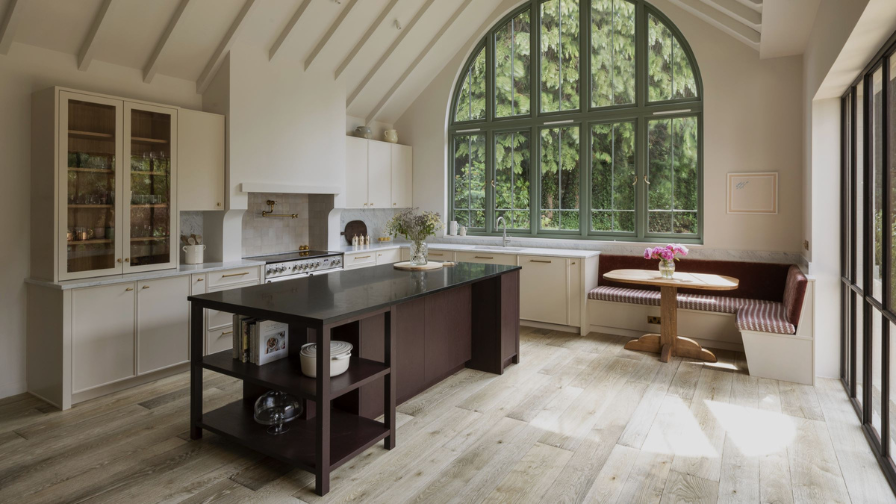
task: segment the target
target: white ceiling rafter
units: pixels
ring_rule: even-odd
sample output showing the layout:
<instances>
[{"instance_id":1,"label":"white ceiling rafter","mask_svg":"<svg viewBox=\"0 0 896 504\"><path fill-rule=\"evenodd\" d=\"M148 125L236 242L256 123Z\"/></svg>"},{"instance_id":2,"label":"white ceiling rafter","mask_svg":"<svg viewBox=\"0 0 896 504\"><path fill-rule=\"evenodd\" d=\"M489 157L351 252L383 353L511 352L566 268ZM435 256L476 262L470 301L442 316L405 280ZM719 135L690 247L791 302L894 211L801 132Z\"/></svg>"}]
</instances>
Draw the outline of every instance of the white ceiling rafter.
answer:
<instances>
[{"instance_id":1,"label":"white ceiling rafter","mask_svg":"<svg viewBox=\"0 0 896 504\"><path fill-rule=\"evenodd\" d=\"M246 0L246 2L215 51L199 78L196 84L197 93L202 94L207 88L236 39L245 19L259 0Z\"/></svg>"},{"instance_id":2,"label":"white ceiling rafter","mask_svg":"<svg viewBox=\"0 0 896 504\"><path fill-rule=\"evenodd\" d=\"M445 22L440 30L409 66L401 76L383 97L366 118L365 123L368 125L375 121L377 116L395 95L398 90L417 67L427 56L433 48L442 38L448 30L471 4L473 0L464 0L462 4L457 8L452 16Z\"/></svg>"},{"instance_id":3,"label":"white ceiling rafter","mask_svg":"<svg viewBox=\"0 0 896 504\"><path fill-rule=\"evenodd\" d=\"M104 0L87 36L78 54L78 69L81 71L87 71L94 57L97 47L97 42L101 37L103 27L105 22L109 17L110 12L117 3L117 0Z\"/></svg>"},{"instance_id":4,"label":"white ceiling rafter","mask_svg":"<svg viewBox=\"0 0 896 504\"><path fill-rule=\"evenodd\" d=\"M351 106L370 81L414 27L420 19L433 4L435 0L427 0L424 4L418 11L413 18L402 30L399 36L393 42L390 46L351 94L347 101L346 108L350 108Z\"/></svg>"},{"instance_id":5,"label":"white ceiling rafter","mask_svg":"<svg viewBox=\"0 0 896 504\"><path fill-rule=\"evenodd\" d=\"M314 48L305 61L304 66L304 70L307 71L316 58L327 44L333 35L339 28L348 15L357 4L358 0L349 0L348 4L344 7L337 18L330 27L326 33Z\"/></svg>"},{"instance_id":6,"label":"white ceiling rafter","mask_svg":"<svg viewBox=\"0 0 896 504\"><path fill-rule=\"evenodd\" d=\"M377 18L370 26L363 36L340 64L336 71L333 78L338 79L343 72L351 63L355 57L377 29L379 28L385 19L392 11L399 0L391 0L389 4L385 7Z\"/></svg>"},{"instance_id":7,"label":"white ceiling rafter","mask_svg":"<svg viewBox=\"0 0 896 504\"><path fill-rule=\"evenodd\" d=\"M300 5L274 43L269 51L269 61L271 61L277 53L305 12L310 4L311 0L304 0Z\"/></svg>"},{"instance_id":8,"label":"white ceiling rafter","mask_svg":"<svg viewBox=\"0 0 896 504\"><path fill-rule=\"evenodd\" d=\"M735 0L702 0L708 5L713 8L743 24L761 33L762 16L761 12L755 10Z\"/></svg>"},{"instance_id":9,"label":"white ceiling rafter","mask_svg":"<svg viewBox=\"0 0 896 504\"><path fill-rule=\"evenodd\" d=\"M756 18L742 11L725 0L669 0L674 4L716 28L724 32L758 52L760 47L761 37L761 14L755 29L752 25L746 23L738 16L731 15L730 10L735 10L750 19L756 20Z\"/></svg>"},{"instance_id":10,"label":"white ceiling rafter","mask_svg":"<svg viewBox=\"0 0 896 504\"><path fill-rule=\"evenodd\" d=\"M151 83L158 69L159 62L165 50L168 46L169 39L183 17L184 12L186 11L192 0L181 0L181 1L166 28L155 48L153 53L144 68L144 82L148 84Z\"/></svg>"},{"instance_id":11,"label":"white ceiling rafter","mask_svg":"<svg viewBox=\"0 0 896 504\"><path fill-rule=\"evenodd\" d=\"M0 55L7 55L14 39L16 31L21 22L26 0L12 0L7 9L0 28Z\"/></svg>"}]
</instances>

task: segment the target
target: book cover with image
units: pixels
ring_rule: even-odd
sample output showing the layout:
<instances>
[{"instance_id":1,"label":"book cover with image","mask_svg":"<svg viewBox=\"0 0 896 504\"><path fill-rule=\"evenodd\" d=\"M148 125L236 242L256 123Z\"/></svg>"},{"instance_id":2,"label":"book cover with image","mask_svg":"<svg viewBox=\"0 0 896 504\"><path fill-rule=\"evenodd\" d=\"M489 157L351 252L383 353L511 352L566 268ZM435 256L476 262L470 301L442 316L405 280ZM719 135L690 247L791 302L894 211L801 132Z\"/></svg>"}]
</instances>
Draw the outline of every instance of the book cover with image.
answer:
<instances>
[{"instance_id":1,"label":"book cover with image","mask_svg":"<svg viewBox=\"0 0 896 504\"><path fill-rule=\"evenodd\" d=\"M257 323L257 339L255 345L257 365L262 365L288 356L288 324L271 321L261 321Z\"/></svg>"}]
</instances>

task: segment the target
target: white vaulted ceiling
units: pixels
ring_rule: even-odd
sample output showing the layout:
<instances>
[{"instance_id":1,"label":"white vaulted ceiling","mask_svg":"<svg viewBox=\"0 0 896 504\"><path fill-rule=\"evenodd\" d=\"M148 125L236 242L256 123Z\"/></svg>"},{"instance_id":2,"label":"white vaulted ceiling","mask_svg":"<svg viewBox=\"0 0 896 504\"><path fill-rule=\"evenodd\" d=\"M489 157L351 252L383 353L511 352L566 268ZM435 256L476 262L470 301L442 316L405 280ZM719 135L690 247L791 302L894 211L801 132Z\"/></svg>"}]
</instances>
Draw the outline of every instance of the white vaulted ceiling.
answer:
<instances>
[{"instance_id":1,"label":"white vaulted ceiling","mask_svg":"<svg viewBox=\"0 0 896 504\"><path fill-rule=\"evenodd\" d=\"M0 58L16 51L15 44L27 44L76 56L76 66L89 73L92 60L141 70L147 83L159 74L197 82L197 93L203 90L232 44L247 41L266 48L271 59L302 66L306 71L329 72L345 86L347 114L373 121L394 122L438 73L476 32L502 0L0 0Z\"/></svg>"}]
</instances>

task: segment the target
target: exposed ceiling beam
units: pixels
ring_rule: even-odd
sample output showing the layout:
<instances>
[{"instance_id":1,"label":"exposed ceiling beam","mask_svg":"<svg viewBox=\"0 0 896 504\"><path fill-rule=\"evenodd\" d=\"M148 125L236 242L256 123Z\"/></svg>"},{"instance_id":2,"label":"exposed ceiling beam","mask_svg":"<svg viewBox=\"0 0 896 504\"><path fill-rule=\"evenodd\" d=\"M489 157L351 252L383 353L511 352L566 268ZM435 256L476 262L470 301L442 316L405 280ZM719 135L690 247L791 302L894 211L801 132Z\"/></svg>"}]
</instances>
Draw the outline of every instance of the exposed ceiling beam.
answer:
<instances>
[{"instance_id":1,"label":"exposed ceiling beam","mask_svg":"<svg viewBox=\"0 0 896 504\"><path fill-rule=\"evenodd\" d=\"M747 7L735 0L702 0L708 5L731 17L745 25L753 29L761 32L762 14L753 9Z\"/></svg>"},{"instance_id":2,"label":"exposed ceiling beam","mask_svg":"<svg viewBox=\"0 0 896 504\"><path fill-rule=\"evenodd\" d=\"M26 0L12 0L8 7L1 25L0 26L0 55L7 55L14 39L16 31L22 19Z\"/></svg>"},{"instance_id":3,"label":"exposed ceiling beam","mask_svg":"<svg viewBox=\"0 0 896 504\"><path fill-rule=\"evenodd\" d=\"M276 54L304 13L312 0L304 0L298 8L277 39L270 49L269 52L269 61L273 59Z\"/></svg>"},{"instance_id":4,"label":"exposed ceiling beam","mask_svg":"<svg viewBox=\"0 0 896 504\"><path fill-rule=\"evenodd\" d=\"M170 38L175 29L182 18L184 13L191 1L192 0L181 0L181 1L168 24L147 64L144 68L144 82L148 84L153 80L158 68L158 64Z\"/></svg>"},{"instance_id":5,"label":"exposed ceiling beam","mask_svg":"<svg viewBox=\"0 0 896 504\"><path fill-rule=\"evenodd\" d=\"M112 7L116 4L116 0L104 0L96 17L93 23L86 39L79 52L78 59L78 69L81 71L86 71L92 62L97 46L97 41L100 37L101 31L105 21L109 16Z\"/></svg>"},{"instance_id":6,"label":"exposed ceiling beam","mask_svg":"<svg viewBox=\"0 0 896 504\"><path fill-rule=\"evenodd\" d=\"M327 32L314 48L310 54L306 59L304 65L304 69L306 72L317 56L324 48L332 36L342 23L347 16L355 6L357 4L357 0L349 0L348 4L343 9L335 21L331 26Z\"/></svg>"},{"instance_id":7,"label":"exposed ceiling beam","mask_svg":"<svg viewBox=\"0 0 896 504\"><path fill-rule=\"evenodd\" d=\"M737 40L759 52L761 38L759 32L741 23L733 18L722 12L709 6L701 0L669 0L674 4L682 8L711 25L728 34Z\"/></svg>"},{"instance_id":8,"label":"exposed ceiling beam","mask_svg":"<svg viewBox=\"0 0 896 504\"><path fill-rule=\"evenodd\" d=\"M335 73L335 79L338 79L343 72L353 60L358 53L368 40L379 27L385 19L391 12L399 0L391 0L389 4L385 7L363 36L348 55L342 62L337 69Z\"/></svg>"},{"instance_id":9,"label":"exposed ceiling beam","mask_svg":"<svg viewBox=\"0 0 896 504\"><path fill-rule=\"evenodd\" d=\"M208 62L197 82L197 93L201 95L207 88L236 39L245 19L256 4L258 0L246 0L246 2Z\"/></svg>"},{"instance_id":10,"label":"exposed ceiling beam","mask_svg":"<svg viewBox=\"0 0 896 504\"><path fill-rule=\"evenodd\" d=\"M355 100L374 76L388 59L403 40L411 31L415 25L425 13L433 4L435 0L427 0L424 4L418 11L410 22L404 27L399 35L361 82L350 95L347 101L347 109L351 106Z\"/></svg>"},{"instance_id":11,"label":"exposed ceiling beam","mask_svg":"<svg viewBox=\"0 0 896 504\"><path fill-rule=\"evenodd\" d=\"M393 97L399 89L422 61L456 21L459 17L471 4L473 0L464 0L464 1L433 38L385 95L367 117L365 124L369 124L373 122L377 116Z\"/></svg>"},{"instance_id":12,"label":"exposed ceiling beam","mask_svg":"<svg viewBox=\"0 0 896 504\"><path fill-rule=\"evenodd\" d=\"M763 0L735 0L742 4L762 14L763 8Z\"/></svg>"}]
</instances>

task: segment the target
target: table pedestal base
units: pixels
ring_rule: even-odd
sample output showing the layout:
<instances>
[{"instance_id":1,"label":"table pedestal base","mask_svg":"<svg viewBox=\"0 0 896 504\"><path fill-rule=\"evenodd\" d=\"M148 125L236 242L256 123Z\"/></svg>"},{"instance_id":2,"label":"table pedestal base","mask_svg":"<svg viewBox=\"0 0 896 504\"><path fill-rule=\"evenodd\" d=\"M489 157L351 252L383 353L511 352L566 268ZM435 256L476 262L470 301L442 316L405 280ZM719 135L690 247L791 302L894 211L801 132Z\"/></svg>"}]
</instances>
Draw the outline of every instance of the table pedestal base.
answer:
<instances>
[{"instance_id":1,"label":"table pedestal base","mask_svg":"<svg viewBox=\"0 0 896 504\"><path fill-rule=\"evenodd\" d=\"M691 339L677 335L677 287L663 286L661 290L661 334L648 334L627 343L624 348L630 350L660 353L662 362L669 362L671 356L677 356L698 359L710 362L717 362L716 356L711 352L702 348L700 344Z\"/></svg>"},{"instance_id":2,"label":"table pedestal base","mask_svg":"<svg viewBox=\"0 0 896 504\"><path fill-rule=\"evenodd\" d=\"M711 351L703 348L700 344L689 338L680 336L676 336L672 344L664 344L661 342L662 336L658 334L646 334L638 339L632 340L625 344L624 348L628 350L651 352L660 354L660 360L665 363L668 362L673 355L681 357L692 358L714 363L718 361L716 357Z\"/></svg>"}]
</instances>

